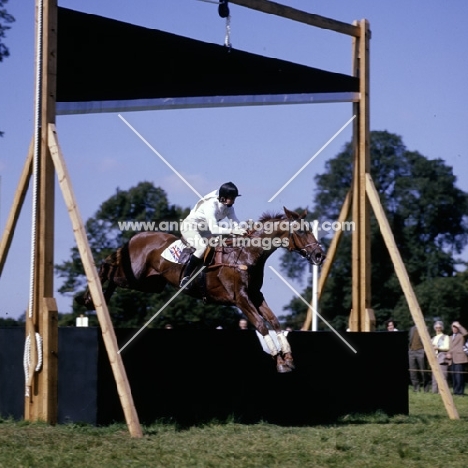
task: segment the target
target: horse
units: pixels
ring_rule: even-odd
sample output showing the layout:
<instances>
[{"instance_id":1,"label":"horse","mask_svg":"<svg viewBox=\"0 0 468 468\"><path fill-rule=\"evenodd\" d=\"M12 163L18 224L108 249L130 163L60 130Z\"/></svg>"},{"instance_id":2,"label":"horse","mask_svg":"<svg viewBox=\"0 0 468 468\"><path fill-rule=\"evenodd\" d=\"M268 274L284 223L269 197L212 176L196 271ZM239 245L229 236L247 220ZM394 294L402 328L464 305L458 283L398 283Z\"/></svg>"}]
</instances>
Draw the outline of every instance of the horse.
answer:
<instances>
[{"instance_id":1,"label":"horse","mask_svg":"<svg viewBox=\"0 0 468 468\"><path fill-rule=\"evenodd\" d=\"M321 266L325 258L324 251L311 231L309 223L305 222L306 210L301 215L284 207L284 213L264 213L256 223L250 223L246 236L233 236L228 239L218 239L218 245L212 249L212 261L205 261L205 267L200 275L183 291L190 295L208 302L235 306L239 308L264 339L280 373L290 372L295 368L290 346L277 318L266 302L261 291L263 283L265 263L272 253L281 247L298 253L310 263ZM135 234L129 241L106 258L100 266L99 275L106 303L118 287L153 293L161 292L168 283L178 288L184 269L184 265L167 260L162 253L180 238L170 233L158 231L148 231ZM89 288L79 302L86 306L88 310L94 310ZM276 332L281 351L270 336L267 323Z\"/></svg>"}]
</instances>

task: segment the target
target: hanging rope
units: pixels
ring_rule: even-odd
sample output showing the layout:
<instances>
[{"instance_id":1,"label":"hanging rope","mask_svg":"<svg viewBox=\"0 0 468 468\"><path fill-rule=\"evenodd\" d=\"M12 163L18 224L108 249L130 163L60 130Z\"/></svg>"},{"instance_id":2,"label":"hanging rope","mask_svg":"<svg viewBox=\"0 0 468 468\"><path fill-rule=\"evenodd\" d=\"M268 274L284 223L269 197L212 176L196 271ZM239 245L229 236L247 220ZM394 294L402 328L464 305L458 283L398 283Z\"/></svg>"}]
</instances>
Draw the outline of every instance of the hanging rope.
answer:
<instances>
[{"instance_id":1,"label":"hanging rope","mask_svg":"<svg viewBox=\"0 0 468 468\"><path fill-rule=\"evenodd\" d=\"M35 261L37 245L36 233L37 225L37 208L39 177L39 164L41 137L41 118L42 66L42 55L43 45L42 41L43 21L43 1L39 0L38 5L37 33L36 42L36 72L35 95L34 137L33 175L32 212L31 245L30 287L29 296L29 304L28 317L32 318L34 303L34 288L35 266Z\"/></svg>"},{"instance_id":2,"label":"hanging rope","mask_svg":"<svg viewBox=\"0 0 468 468\"><path fill-rule=\"evenodd\" d=\"M25 377L25 396L28 397L30 396L30 380L32 376L31 361L31 343L30 336L27 336L25 343L24 353L23 360L23 365ZM39 333L35 333L36 346L37 352L37 363L34 369L35 372L37 372L42 368L43 358L43 353L42 338Z\"/></svg>"},{"instance_id":3,"label":"hanging rope","mask_svg":"<svg viewBox=\"0 0 468 468\"><path fill-rule=\"evenodd\" d=\"M199 1L208 3L217 4L218 6L218 13L221 18L226 18L226 31L224 45L230 49L232 45L230 41L230 35L231 31L230 20L231 20L229 7L228 0L197 0Z\"/></svg>"},{"instance_id":4,"label":"hanging rope","mask_svg":"<svg viewBox=\"0 0 468 468\"><path fill-rule=\"evenodd\" d=\"M224 45L229 48L231 48L230 35L231 31L230 20L231 20L229 7L228 2L228 0L219 0L218 12L220 17L222 18L226 18L226 32Z\"/></svg>"},{"instance_id":5,"label":"hanging rope","mask_svg":"<svg viewBox=\"0 0 468 468\"><path fill-rule=\"evenodd\" d=\"M231 30L230 21L231 17L229 15L226 19L226 30L225 41L224 45L230 49L232 46L231 42L230 41L230 36Z\"/></svg>"}]
</instances>

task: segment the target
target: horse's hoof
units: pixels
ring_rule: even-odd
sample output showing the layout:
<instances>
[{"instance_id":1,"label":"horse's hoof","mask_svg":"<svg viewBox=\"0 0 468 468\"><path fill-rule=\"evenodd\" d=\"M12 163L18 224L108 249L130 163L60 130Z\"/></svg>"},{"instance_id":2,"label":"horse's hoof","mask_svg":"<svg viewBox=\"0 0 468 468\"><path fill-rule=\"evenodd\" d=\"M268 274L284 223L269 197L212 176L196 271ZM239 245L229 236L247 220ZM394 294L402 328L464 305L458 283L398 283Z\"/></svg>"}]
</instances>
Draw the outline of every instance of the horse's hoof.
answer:
<instances>
[{"instance_id":1,"label":"horse's hoof","mask_svg":"<svg viewBox=\"0 0 468 468\"><path fill-rule=\"evenodd\" d=\"M285 364L278 364L277 367L277 372L280 373L287 373L292 371L292 368Z\"/></svg>"},{"instance_id":2,"label":"horse's hoof","mask_svg":"<svg viewBox=\"0 0 468 468\"><path fill-rule=\"evenodd\" d=\"M290 360L286 359L285 361L285 365L291 369L292 370L296 369L295 368L295 365L293 360L292 359Z\"/></svg>"}]
</instances>

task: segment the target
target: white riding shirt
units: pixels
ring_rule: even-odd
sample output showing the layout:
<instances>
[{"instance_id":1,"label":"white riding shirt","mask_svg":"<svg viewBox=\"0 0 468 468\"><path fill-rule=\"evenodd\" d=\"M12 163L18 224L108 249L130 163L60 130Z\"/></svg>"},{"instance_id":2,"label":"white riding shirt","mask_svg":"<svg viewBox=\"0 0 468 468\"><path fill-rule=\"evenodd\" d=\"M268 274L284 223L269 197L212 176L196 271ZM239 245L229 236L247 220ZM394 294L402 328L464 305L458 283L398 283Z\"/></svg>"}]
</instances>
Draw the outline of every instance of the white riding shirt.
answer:
<instances>
[{"instance_id":1,"label":"white riding shirt","mask_svg":"<svg viewBox=\"0 0 468 468\"><path fill-rule=\"evenodd\" d=\"M183 222L181 230L183 233L189 231L197 231L205 234L231 234L233 228L238 226L239 222L233 206L229 207L218 201L218 189L201 198L197 203ZM228 218L224 226L220 226L219 221Z\"/></svg>"}]
</instances>

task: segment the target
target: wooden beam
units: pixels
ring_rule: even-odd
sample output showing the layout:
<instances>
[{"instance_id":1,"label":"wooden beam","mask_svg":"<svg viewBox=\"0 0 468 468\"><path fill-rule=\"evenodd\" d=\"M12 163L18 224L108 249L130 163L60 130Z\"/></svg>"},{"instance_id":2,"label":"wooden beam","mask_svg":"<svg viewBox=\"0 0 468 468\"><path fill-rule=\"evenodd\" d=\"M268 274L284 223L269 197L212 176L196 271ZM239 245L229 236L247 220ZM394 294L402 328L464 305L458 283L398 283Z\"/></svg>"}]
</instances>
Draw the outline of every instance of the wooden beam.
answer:
<instances>
[{"instance_id":1,"label":"wooden beam","mask_svg":"<svg viewBox=\"0 0 468 468\"><path fill-rule=\"evenodd\" d=\"M104 341L116 383L118 393L129 430L132 437L142 437L142 431L135 408L131 391L117 343L116 337L103 294L91 251L89 246L85 229L72 188L71 182L57 138L55 127L52 123L49 127L49 134L50 150L57 174L61 190L70 216L75 237L87 278L90 291L96 310Z\"/></svg>"},{"instance_id":2,"label":"wooden beam","mask_svg":"<svg viewBox=\"0 0 468 468\"><path fill-rule=\"evenodd\" d=\"M267 0L229 0L231 3L265 13L275 15L320 28L330 30L343 34L355 37L359 37L361 33L360 27L325 17L309 13L287 6Z\"/></svg>"},{"instance_id":3,"label":"wooden beam","mask_svg":"<svg viewBox=\"0 0 468 468\"><path fill-rule=\"evenodd\" d=\"M2 274L3 270L8 254L19 217L24 201L27 192L32 171L32 166L34 147L34 142L32 141L29 148L27 158L23 168L17 188L15 192L14 199L12 205L4 230L0 244L0 277Z\"/></svg>"},{"instance_id":4,"label":"wooden beam","mask_svg":"<svg viewBox=\"0 0 468 468\"><path fill-rule=\"evenodd\" d=\"M320 275L317 288L318 289L317 294L319 299L324 288L330 272L337 250L340 240L341 240L342 230L336 230L328 250L326 259L321 269ZM342 225L348 218L350 210L352 197L352 190L349 190L346 196L337 221ZM308 308L307 315L301 330L306 331L310 330L312 318L312 313L311 308Z\"/></svg>"},{"instance_id":5,"label":"wooden beam","mask_svg":"<svg viewBox=\"0 0 468 468\"><path fill-rule=\"evenodd\" d=\"M383 237L393 263L395 268L395 271L400 283L409 307L412 317L420 335L429 364L436 379L441 396L448 414L451 419L460 419L449 389L447 381L444 377L438 363L422 312L419 306L417 299L410 282L406 269L399 252L392 232L383 208L377 191L370 175L366 174L366 192L375 214Z\"/></svg>"},{"instance_id":6,"label":"wooden beam","mask_svg":"<svg viewBox=\"0 0 468 468\"><path fill-rule=\"evenodd\" d=\"M355 222L356 228L352 235L352 250L351 257L352 279L352 305L349 320L349 330L355 332L361 330L361 318L359 313L361 289L360 282L360 262L359 249L360 243L359 239L361 228L359 223L360 215L360 187L359 183L360 165L361 161L359 157L359 141L360 102L352 104L353 109L353 113L356 117L353 122L353 141L352 139L353 151L352 204L352 220ZM353 38L352 45L352 72L353 76L359 78L359 63L360 43L359 38ZM353 24L357 25L357 21Z\"/></svg>"},{"instance_id":7,"label":"wooden beam","mask_svg":"<svg viewBox=\"0 0 468 468\"><path fill-rule=\"evenodd\" d=\"M34 175L37 186L37 201L34 216L36 221L35 239L34 274L32 288L32 309L28 312L27 319L29 323L28 332L31 342L31 359L34 367L39 356L34 337L36 332L42 337L45 332L51 337L59 335L43 328L44 323L57 326L57 322L42 321L44 298L53 298L54 260L54 228L55 206L55 173L48 146L48 123L55 123L56 91L57 24L57 0L46 0L42 3L36 0L36 18L39 22L39 13L42 13L42 28L36 23L36 31L42 32L41 42L42 50L38 50L36 61L41 61L41 68L35 67L41 74L35 77L39 84L40 100L40 127L34 130L39 132L38 154L34 155L38 158L37 168L39 172ZM31 380L30 397L25 400L25 418L31 420L41 420L52 423L46 419L43 405L44 401L55 401L47 396L47 392L51 391L55 394L56 390L50 389L50 383L57 379L49 379L40 370ZM55 410L48 413L54 414Z\"/></svg>"},{"instance_id":8,"label":"wooden beam","mask_svg":"<svg viewBox=\"0 0 468 468\"><path fill-rule=\"evenodd\" d=\"M369 49L370 33L369 24L366 20L362 20L359 25L361 32L360 37L353 39L353 76L359 77L360 89L360 99L358 103L353 104L353 109L356 116L353 132L354 165L353 170L353 219L357 225L353 236L352 253L352 309L350 317L350 331L375 331L375 318L371 306L371 264L369 203L366 197L365 188L365 176L370 172L369 83Z\"/></svg>"},{"instance_id":9,"label":"wooden beam","mask_svg":"<svg viewBox=\"0 0 468 468\"><path fill-rule=\"evenodd\" d=\"M359 157L360 161L359 168L359 200L360 210L359 217L360 235L359 239L360 261L359 269L361 293L359 307L361 331L375 331L375 318L371 306L371 256L370 211L369 201L366 196L366 175L370 173L371 168L370 159L370 126L369 85L370 69L369 64L370 30L368 21L363 19L360 23L361 34L358 40L359 44L359 81L360 85L359 118Z\"/></svg>"}]
</instances>

